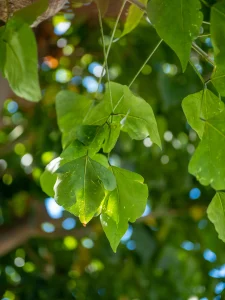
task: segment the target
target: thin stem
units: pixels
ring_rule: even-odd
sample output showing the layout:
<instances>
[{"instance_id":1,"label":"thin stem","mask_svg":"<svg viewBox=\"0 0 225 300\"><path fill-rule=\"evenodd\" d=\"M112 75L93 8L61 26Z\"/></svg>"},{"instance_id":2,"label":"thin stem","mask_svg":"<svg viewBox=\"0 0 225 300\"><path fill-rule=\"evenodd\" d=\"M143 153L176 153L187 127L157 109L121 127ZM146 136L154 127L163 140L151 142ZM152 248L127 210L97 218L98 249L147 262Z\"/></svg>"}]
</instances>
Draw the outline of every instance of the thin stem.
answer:
<instances>
[{"instance_id":1,"label":"thin stem","mask_svg":"<svg viewBox=\"0 0 225 300\"><path fill-rule=\"evenodd\" d=\"M108 65L107 61L106 44L105 46L104 33L103 29L102 18L101 13L99 7L98 8L98 12L100 28L102 38L103 48L104 58L104 62L106 70L107 77L109 85L109 90L110 98L112 109L113 109L112 93L111 92L110 81ZM103 66L102 72L104 73L104 68ZM98 90L99 88L100 84L99 86L98 84Z\"/></svg>"},{"instance_id":2,"label":"thin stem","mask_svg":"<svg viewBox=\"0 0 225 300\"><path fill-rule=\"evenodd\" d=\"M199 72L194 64L190 59L189 61L190 65L191 65L199 78L205 87L205 82L202 76Z\"/></svg>"},{"instance_id":3,"label":"thin stem","mask_svg":"<svg viewBox=\"0 0 225 300\"><path fill-rule=\"evenodd\" d=\"M210 33L208 34L199 35L198 38L207 37L212 35Z\"/></svg>"},{"instance_id":4,"label":"thin stem","mask_svg":"<svg viewBox=\"0 0 225 300\"><path fill-rule=\"evenodd\" d=\"M211 59L206 52L203 51L197 44L193 42L192 44L192 48L207 61L213 66L215 66L213 59L212 61Z\"/></svg>"},{"instance_id":5,"label":"thin stem","mask_svg":"<svg viewBox=\"0 0 225 300\"><path fill-rule=\"evenodd\" d=\"M143 64L134 77L129 85L129 89L131 86L139 75L145 66L154 54L162 42L163 41L162 38L150 54Z\"/></svg>"},{"instance_id":6,"label":"thin stem","mask_svg":"<svg viewBox=\"0 0 225 300\"><path fill-rule=\"evenodd\" d=\"M211 6L204 0L200 0L204 5L210 8Z\"/></svg>"},{"instance_id":7,"label":"thin stem","mask_svg":"<svg viewBox=\"0 0 225 300\"><path fill-rule=\"evenodd\" d=\"M109 45L107 49L105 60L103 66L102 72L98 83L98 87L101 83L104 72L104 68L105 68L106 61L108 58L109 54L114 38L117 27L121 16L124 8L127 1L128 0L124 0L122 5L121 7L115 23L111 37ZM104 40L104 35L103 38Z\"/></svg>"},{"instance_id":8,"label":"thin stem","mask_svg":"<svg viewBox=\"0 0 225 300\"><path fill-rule=\"evenodd\" d=\"M144 63L138 71L137 74L136 74L131 82L128 87L130 88L133 83L141 72L144 67L156 51L162 42L163 41L162 38L150 54ZM122 100L124 96L124 94L119 100L115 106L113 110L114 113L115 110L118 106Z\"/></svg>"},{"instance_id":9,"label":"thin stem","mask_svg":"<svg viewBox=\"0 0 225 300\"><path fill-rule=\"evenodd\" d=\"M203 21L202 23L207 25L211 25L211 23L206 21Z\"/></svg>"}]
</instances>

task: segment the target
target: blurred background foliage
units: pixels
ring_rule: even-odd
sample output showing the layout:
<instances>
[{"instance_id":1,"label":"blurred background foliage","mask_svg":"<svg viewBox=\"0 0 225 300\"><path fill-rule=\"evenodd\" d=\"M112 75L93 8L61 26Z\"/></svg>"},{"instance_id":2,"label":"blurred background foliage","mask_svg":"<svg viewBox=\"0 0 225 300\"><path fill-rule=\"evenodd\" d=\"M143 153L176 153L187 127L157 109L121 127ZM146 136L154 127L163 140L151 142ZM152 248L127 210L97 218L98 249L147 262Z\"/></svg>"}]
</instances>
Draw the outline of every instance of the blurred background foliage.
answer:
<instances>
[{"instance_id":1,"label":"blurred background foliage","mask_svg":"<svg viewBox=\"0 0 225 300\"><path fill-rule=\"evenodd\" d=\"M206 209L214 194L211 188L201 186L188 172L188 163L198 143L197 135L187 124L181 108L181 101L186 95L202 90L202 84L190 64L183 75L177 56L163 43L133 85L133 90L151 104L156 115L163 144L162 151L147 138L143 141L132 141L126 134L121 134L119 141L110 156L111 163L135 171L143 176L149 187L149 200L144 215L136 223L131 225L122 240L116 254L113 253L97 219L92 220L84 229L75 217L64 211L50 198L46 198L40 187L39 178L46 165L61 152L60 133L56 123L55 96L61 89L69 89L85 95L96 93L103 62L103 55L96 6L88 3L85 7L73 8L69 7L35 29L39 52L40 81L43 93L43 100L37 104L24 101L11 93L7 99L3 99L3 106L0 127L0 294L1 300L50 300L84 300L93 299L142 300L146 299L157 300L171 299L176 300L225 299L222 295L225 288L225 245L218 237L213 226L207 219ZM128 84L160 39L144 17L139 26L130 34L116 41L113 45L108 61L111 80L124 84ZM208 78L213 70L196 52L192 52L191 61L204 78ZM203 24L201 35L196 41L209 55L213 52L207 24ZM105 42L109 42L117 11L110 9L104 20ZM125 12L116 32L117 38L121 35L125 18ZM209 8L203 5L204 20L209 22ZM104 84L100 87L104 90Z\"/></svg>"}]
</instances>

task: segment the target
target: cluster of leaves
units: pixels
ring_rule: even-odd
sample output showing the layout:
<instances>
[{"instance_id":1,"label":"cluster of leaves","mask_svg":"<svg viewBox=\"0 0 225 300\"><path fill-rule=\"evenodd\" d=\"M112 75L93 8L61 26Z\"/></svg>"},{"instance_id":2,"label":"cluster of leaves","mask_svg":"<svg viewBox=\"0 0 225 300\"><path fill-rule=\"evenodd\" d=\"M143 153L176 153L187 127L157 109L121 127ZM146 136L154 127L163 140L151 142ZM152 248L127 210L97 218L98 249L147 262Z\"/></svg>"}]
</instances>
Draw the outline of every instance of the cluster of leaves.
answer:
<instances>
[{"instance_id":1,"label":"cluster of leaves","mask_svg":"<svg viewBox=\"0 0 225 300\"><path fill-rule=\"evenodd\" d=\"M207 89L207 85L211 80L220 96L225 96L225 87L224 83L225 71L224 57L225 59L225 48L221 38L225 36L224 25L225 27L225 1L222 1L212 6L211 13L210 32L214 50L215 62L215 69L209 81L205 84L203 78L199 75L203 83L203 90L195 94L190 95L183 100L183 109L188 122L197 133L201 141L190 162L189 167L189 172L195 176L204 185L211 185L215 190L219 191L213 199L208 209L208 216L215 226L220 238L225 242L225 237L224 232L225 228L224 224L225 216L225 193L221 191L225 190L224 151L225 147L225 122L224 103L215 95ZM175 52L179 58L184 72L186 68L189 60L193 40L199 35L200 29L203 19L203 15L200 11L201 5L199 0L194 0L186 2L175 0L169 2L161 0L153 0L148 3L148 14L158 34Z\"/></svg>"},{"instance_id":2,"label":"cluster of leaves","mask_svg":"<svg viewBox=\"0 0 225 300\"><path fill-rule=\"evenodd\" d=\"M143 178L136 174L109 165L107 158L98 152L102 149L103 153L110 153L114 147L121 131L127 132L131 138L141 140L149 136L154 143L161 146L157 126L151 107L143 100L133 94L128 87L113 83L108 83L104 98L97 105L91 100L76 94L66 91L59 94L56 101L59 126L63 134L62 142L64 150L59 159L50 164L42 177L42 188L50 195L54 196L58 203L79 217L82 223L86 225L93 217L100 214L103 228L114 250L117 246L128 225L128 221L133 222L140 216L144 209L148 195L146 187L143 183ZM189 172L194 175L204 185L210 185L219 192L213 200L208 210L209 218L214 222L220 237L224 240L224 217L218 222L215 211L218 199L224 216L225 194L222 192L225 188L223 160L225 128L224 123L224 106L222 100L209 91L204 83L204 90L189 96L183 100L183 108L188 122L198 134L201 141L189 165ZM37 73L37 54L33 33L29 27L41 12L46 11L46 1L41 0L36 4L24 9L15 14L0 31L1 45L0 54L3 59L0 68L3 74L8 80L10 85L17 95L32 101L38 101L41 97ZM146 11L160 38L172 48L180 59L183 71L186 70L194 40L198 37L203 20L200 1L194 0L186 2L175 0L170 1L158 0L153 0L148 3ZM210 80L214 85L220 95L225 96L225 87L224 83L225 69L224 63L225 49L220 35L224 36L225 10L225 2L221 1L211 7L211 22L210 26L215 58L215 68ZM130 9L122 36L128 33L137 26L144 13L132 4ZM103 14L107 7L104 1L97 1ZM147 4L147 0L140 3ZM36 14L31 13L31 8ZM37 11L34 6L37 5Z\"/></svg>"},{"instance_id":3,"label":"cluster of leaves","mask_svg":"<svg viewBox=\"0 0 225 300\"><path fill-rule=\"evenodd\" d=\"M143 184L143 179L140 175L118 167L110 166L106 156L99 153L100 149L105 153L110 153L114 147L121 131L127 132L131 138L141 140L149 136L157 145L161 146L157 125L152 109L148 103L133 94L128 87L116 83L110 82L106 87L104 98L97 104L92 100L70 91L62 91L57 95L56 104L58 123L63 135L62 142L64 149L61 155L49 164L41 178L42 187L45 192L56 199L57 203L80 218L81 222L85 225L95 216L101 214L101 223L114 252L128 227L128 221L133 222L141 216L146 206L148 195L147 185Z\"/></svg>"}]
</instances>

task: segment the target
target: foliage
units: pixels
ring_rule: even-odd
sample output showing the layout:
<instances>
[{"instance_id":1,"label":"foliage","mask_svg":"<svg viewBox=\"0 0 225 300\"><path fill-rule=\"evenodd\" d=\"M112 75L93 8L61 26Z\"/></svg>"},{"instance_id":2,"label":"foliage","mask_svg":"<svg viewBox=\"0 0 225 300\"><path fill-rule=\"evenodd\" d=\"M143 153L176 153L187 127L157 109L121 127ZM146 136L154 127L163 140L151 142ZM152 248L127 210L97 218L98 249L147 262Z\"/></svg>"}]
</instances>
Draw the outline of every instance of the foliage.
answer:
<instances>
[{"instance_id":1,"label":"foliage","mask_svg":"<svg viewBox=\"0 0 225 300\"><path fill-rule=\"evenodd\" d=\"M28 143L28 149L35 154L37 178L33 169L29 183L35 196L44 197L39 187L39 181L44 192L67 210L65 214L78 216L83 225L92 230L95 247L91 250L72 239L73 249L69 249L66 240L49 243L48 248L52 260L56 261L55 269L71 269L67 282L69 292L75 290L77 299L86 299L87 291L91 290L89 298L102 297L106 299L165 299L170 289L173 299L187 299L193 295L213 299L214 287L221 277L218 266L223 264L224 245L220 242L205 218L205 213L210 197L214 198L207 209L209 219L215 226L220 238L224 241L224 178L225 120L223 99L224 93L224 46L221 38L224 34L224 19L225 1L216 2L210 1L201 7L200 1L171 1L151 0L144 11L131 4L124 26L118 25L120 30L115 30L114 23L107 19L107 2L97 1L101 16L106 16L102 41L97 43L101 31L97 27L86 37L90 25L84 20L75 21L63 37L70 45L75 44L75 52L84 47L81 57L64 54L59 60L61 66L57 69L41 64L40 76L43 98L31 115L24 112L32 130L38 132ZM26 8L12 17L5 26L0 28L1 43L0 52L2 58L0 68L16 94L31 101L38 101L41 96L37 76L37 54L32 31L29 26L37 16L27 18ZM104 58L96 90L88 94L77 80L88 75L88 68L94 60L101 61L101 55L88 53L104 53ZM118 253L110 260L108 247L100 232L99 223L92 218L100 216L101 225L114 252L127 230L133 230L133 237L118 248ZM112 295L101 287L106 285L102 269L112 270L107 277L108 282L113 280L113 273L120 271L125 256L126 260L124 271L119 275L122 280L113 282ZM150 197L153 213L144 224L128 225L142 216ZM214 265L205 265L200 257L208 247L218 255ZM73 73L67 81L54 82L59 70ZM166 212L179 214L177 219L164 217L157 220L157 213ZM32 246L39 254L42 242L32 241ZM77 246L80 257L74 263L72 252ZM13 207L27 196L17 195ZM3 184L11 186L10 177L5 176ZM59 141L59 133L56 123L56 118L62 137L62 150ZM71 294L65 290L61 298L70 299ZM188 201L188 195L193 200L201 197L198 204ZM202 196L190 196L195 190L201 191ZM46 294L35 294L37 299L45 299ZM69 251L68 260L60 254L64 251ZM147 13L152 25L143 20ZM114 78L112 65L119 70ZM17 150L21 159L26 154ZM187 124L180 108L182 98L182 106ZM52 298L56 297L53 291L48 291ZM64 286L66 282L60 282L59 289ZM207 274L215 279L212 284ZM217 191L215 197L210 186ZM40 177L40 172L45 165L45 170ZM195 178L188 175L187 170L188 161L188 170ZM19 185L18 190L28 189ZM207 34L211 34L212 46ZM123 278L129 278L126 286ZM97 291L91 287L97 283ZM160 43L157 34L165 43ZM148 57L143 65L143 56ZM201 138L197 146L197 135ZM59 15L62 21L66 16ZM155 270L149 275L149 269ZM21 210L18 214L26 215ZM112 44L114 48L109 54ZM25 36L29 43L24 42ZM149 197L147 185L150 189Z\"/></svg>"}]
</instances>

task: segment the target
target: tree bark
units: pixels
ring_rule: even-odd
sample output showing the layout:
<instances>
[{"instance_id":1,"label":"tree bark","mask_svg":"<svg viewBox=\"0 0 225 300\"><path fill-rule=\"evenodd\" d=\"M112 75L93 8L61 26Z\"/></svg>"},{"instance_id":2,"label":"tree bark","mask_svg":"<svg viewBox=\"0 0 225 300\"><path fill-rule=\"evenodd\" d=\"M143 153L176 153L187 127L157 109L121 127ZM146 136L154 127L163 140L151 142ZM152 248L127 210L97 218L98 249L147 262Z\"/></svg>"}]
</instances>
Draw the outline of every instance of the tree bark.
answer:
<instances>
[{"instance_id":1,"label":"tree bark","mask_svg":"<svg viewBox=\"0 0 225 300\"><path fill-rule=\"evenodd\" d=\"M6 22L9 17L15 12L29 5L38 0L32 1L34 0L0 0L0 19L4 22ZM38 18L32 26L37 26L38 24L54 15L60 10L62 9L64 5L69 1L66 0L49 0L49 6L46 12L45 12L39 17Z\"/></svg>"}]
</instances>

